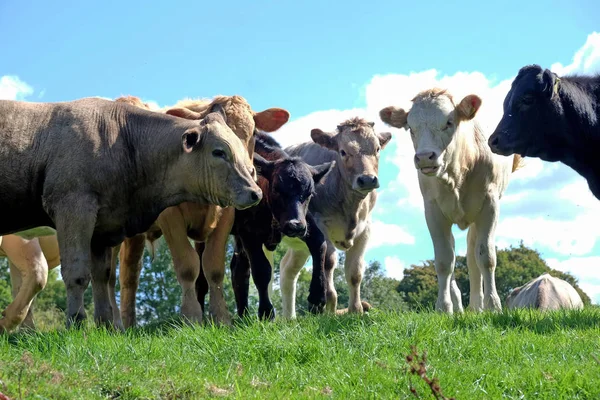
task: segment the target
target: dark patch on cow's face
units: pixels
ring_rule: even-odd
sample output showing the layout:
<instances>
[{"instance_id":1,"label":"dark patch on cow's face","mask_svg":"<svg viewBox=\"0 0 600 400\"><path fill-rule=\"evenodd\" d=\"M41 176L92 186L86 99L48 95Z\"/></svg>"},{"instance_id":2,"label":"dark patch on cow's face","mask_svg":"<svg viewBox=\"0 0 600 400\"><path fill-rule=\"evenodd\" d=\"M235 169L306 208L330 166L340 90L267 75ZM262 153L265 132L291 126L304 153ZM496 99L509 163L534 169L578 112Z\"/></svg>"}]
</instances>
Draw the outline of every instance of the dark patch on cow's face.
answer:
<instances>
[{"instance_id":1,"label":"dark patch on cow's face","mask_svg":"<svg viewBox=\"0 0 600 400\"><path fill-rule=\"evenodd\" d=\"M506 156L514 154L531 157L538 157L547 161L557 161L560 154L563 140L561 136L562 128L562 110L556 91L558 87L556 86L557 78L553 73L538 66L523 67L513 82L510 90L503 103L504 114L495 131L489 138L488 142L493 152Z\"/></svg>"},{"instance_id":2,"label":"dark patch on cow's face","mask_svg":"<svg viewBox=\"0 0 600 400\"><path fill-rule=\"evenodd\" d=\"M276 162L273 170L270 200L270 203L273 216L278 223L283 234L290 237L305 236L307 227L306 218L309 203L314 191L314 185L312 175L308 165L299 160L292 160L289 159Z\"/></svg>"}]
</instances>

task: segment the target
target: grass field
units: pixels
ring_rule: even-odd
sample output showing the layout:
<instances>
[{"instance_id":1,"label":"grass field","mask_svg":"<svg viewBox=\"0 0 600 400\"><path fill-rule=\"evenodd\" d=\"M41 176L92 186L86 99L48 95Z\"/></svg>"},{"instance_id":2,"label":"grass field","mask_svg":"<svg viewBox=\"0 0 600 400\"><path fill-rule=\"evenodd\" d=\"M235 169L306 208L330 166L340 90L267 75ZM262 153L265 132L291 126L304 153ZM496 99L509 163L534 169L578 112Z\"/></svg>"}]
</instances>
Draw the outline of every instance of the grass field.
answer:
<instances>
[{"instance_id":1,"label":"grass field","mask_svg":"<svg viewBox=\"0 0 600 400\"><path fill-rule=\"evenodd\" d=\"M231 328L181 326L173 323L158 324L122 334L88 327L78 331L57 330L38 333L21 333L0 337L0 391L12 398L91 398L131 399L144 398L202 398L219 397L269 399L312 398L366 399L371 398L392 399L415 398L411 386L420 398L433 398L431 390L421 378L408 372L407 356L412 345L427 353L427 376L438 378L444 395L458 399L563 399L600 399L600 308L589 308L582 311L542 313L526 310L496 314L470 314L448 316L431 313L412 313L396 314L373 311L365 316L305 317L292 322L261 323L257 321L246 321Z\"/></svg>"}]
</instances>

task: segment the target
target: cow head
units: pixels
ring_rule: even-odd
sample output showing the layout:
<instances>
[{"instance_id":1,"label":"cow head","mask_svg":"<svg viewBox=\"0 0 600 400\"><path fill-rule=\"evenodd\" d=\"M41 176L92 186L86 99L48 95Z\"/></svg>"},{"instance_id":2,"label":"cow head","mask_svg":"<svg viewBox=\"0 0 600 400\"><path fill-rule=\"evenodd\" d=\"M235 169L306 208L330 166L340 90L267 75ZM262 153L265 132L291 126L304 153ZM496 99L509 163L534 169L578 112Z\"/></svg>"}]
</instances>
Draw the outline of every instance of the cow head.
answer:
<instances>
[{"instance_id":1,"label":"cow head","mask_svg":"<svg viewBox=\"0 0 600 400\"><path fill-rule=\"evenodd\" d=\"M507 156L515 153L522 156L537 157L547 161L558 161L561 153L563 153L564 141L568 136L562 134L564 125L563 112L558 93L560 85L560 80L557 75L536 65L522 67L517 76L514 80L503 104L503 116L495 130L488 140L488 144L494 153Z\"/></svg>"},{"instance_id":2,"label":"cow head","mask_svg":"<svg viewBox=\"0 0 600 400\"><path fill-rule=\"evenodd\" d=\"M201 119L210 112L220 109L225 116L227 124L242 142L247 149L249 156L252 157L254 150L254 142L253 137L255 130L270 132L276 131L288 121L290 116L289 112L281 108L270 108L260 112L254 112L246 100L241 96L236 95L232 96L217 96L209 102L205 100L182 100L174 107L167 110L166 113L172 115L188 119Z\"/></svg>"},{"instance_id":3,"label":"cow head","mask_svg":"<svg viewBox=\"0 0 600 400\"><path fill-rule=\"evenodd\" d=\"M241 141L226 124L223 115L219 112L213 112L204 117L196 126L187 129L182 136L183 156L180 163L177 176L186 179L185 185L188 192L203 196L207 202L222 206L233 206L239 209L244 209L257 204L262 199L262 192L255 181L255 170ZM190 176L195 178L190 180Z\"/></svg>"},{"instance_id":4,"label":"cow head","mask_svg":"<svg viewBox=\"0 0 600 400\"><path fill-rule=\"evenodd\" d=\"M460 128L460 123L473 119L482 103L481 99L476 95L468 95L456 106L452 98L445 90L437 89L432 89L419 93L413 100L413 106L408 112L403 109L391 106L380 110L380 116L383 122L393 127L408 129L415 149L414 166L423 174L429 176L439 176L444 173L456 143L455 137Z\"/></svg>"},{"instance_id":5,"label":"cow head","mask_svg":"<svg viewBox=\"0 0 600 400\"><path fill-rule=\"evenodd\" d=\"M311 136L313 141L323 147L336 152L336 161L342 177L355 192L365 195L380 186L378 178L378 168L380 152L387 144L391 138L391 132L376 133L373 128L375 123L359 118L352 118L339 125L334 133L325 132L319 129L312 129Z\"/></svg>"},{"instance_id":6,"label":"cow head","mask_svg":"<svg viewBox=\"0 0 600 400\"><path fill-rule=\"evenodd\" d=\"M297 237L304 236L307 231L306 216L310 200L314 193L314 186L323 180L335 163L334 161L312 167L298 158L288 158L275 161L268 161L254 153L254 163L258 170L260 175L269 181L268 199L273 217L278 224L283 234L290 237Z\"/></svg>"}]
</instances>

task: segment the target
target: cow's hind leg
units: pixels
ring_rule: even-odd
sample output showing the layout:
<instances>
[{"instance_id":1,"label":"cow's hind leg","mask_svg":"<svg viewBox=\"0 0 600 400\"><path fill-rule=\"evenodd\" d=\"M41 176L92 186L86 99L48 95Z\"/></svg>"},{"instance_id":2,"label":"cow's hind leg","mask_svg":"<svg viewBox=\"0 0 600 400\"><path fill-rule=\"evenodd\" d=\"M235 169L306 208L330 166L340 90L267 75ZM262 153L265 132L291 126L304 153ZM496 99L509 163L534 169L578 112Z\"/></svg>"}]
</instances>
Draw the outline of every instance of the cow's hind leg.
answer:
<instances>
[{"instance_id":1,"label":"cow's hind leg","mask_svg":"<svg viewBox=\"0 0 600 400\"><path fill-rule=\"evenodd\" d=\"M272 272L271 265L263 250L262 243L249 237L243 237L242 240L244 252L250 261L251 270L254 282L257 288L259 297L259 304L258 315L260 319L274 319L275 315L275 310L270 300L268 290ZM246 294L246 306L247 304L247 292Z\"/></svg>"},{"instance_id":2,"label":"cow's hind leg","mask_svg":"<svg viewBox=\"0 0 600 400\"><path fill-rule=\"evenodd\" d=\"M498 215L498 205L496 199L490 199L484 206L478 219L475 224L477 235L475 250L476 261L484 280L484 309L491 310L502 311L501 302L496 290L495 277L496 260L495 241L495 232Z\"/></svg>"},{"instance_id":3,"label":"cow's hind leg","mask_svg":"<svg viewBox=\"0 0 600 400\"><path fill-rule=\"evenodd\" d=\"M16 298L21 287L22 282L22 278L20 270L9 260L8 261L10 276L12 291L12 296L13 300ZM30 305L25 318L21 323L20 327L35 330L35 323L33 317L33 300Z\"/></svg>"},{"instance_id":4,"label":"cow's hind leg","mask_svg":"<svg viewBox=\"0 0 600 400\"><path fill-rule=\"evenodd\" d=\"M111 248L110 269L110 273L108 281L108 285L109 297L112 310L113 314L113 324L117 329L122 330L124 329L118 305L116 299L116 290L117 268L117 262L119 251L121 244Z\"/></svg>"},{"instance_id":5,"label":"cow's hind leg","mask_svg":"<svg viewBox=\"0 0 600 400\"><path fill-rule=\"evenodd\" d=\"M292 319L296 318L296 308L295 304L296 290L296 283L300 271L306 262L310 255L308 249L299 247L297 248L290 248L283 257L280 264L280 282L281 290L282 312L283 318Z\"/></svg>"},{"instance_id":6,"label":"cow's hind leg","mask_svg":"<svg viewBox=\"0 0 600 400\"><path fill-rule=\"evenodd\" d=\"M476 254L477 236L476 228L472 225L469 229L467 237L467 263L470 287L470 296L469 309L478 312L483 310L483 295L482 276L480 268L478 266Z\"/></svg>"},{"instance_id":7,"label":"cow's hind leg","mask_svg":"<svg viewBox=\"0 0 600 400\"><path fill-rule=\"evenodd\" d=\"M94 320L98 326L102 326L111 327L113 322L113 311L109 291L109 281L111 273L111 248L103 245L92 242L91 251L92 264L91 273L91 277L94 305Z\"/></svg>"},{"instance_id":8,"label":"cow's hind leg","mask_svg":"<svg viewBox=\"0 0 600 400\"><path fill-rule=\"evenodd\" d=\"M2 246L7 256L12 264L11 269L18 269L18 273L20 280L20 284L17 292L13 291L14 300L6 309L3 313L3 318L0 319L0 332L11 331L24 321L29 311L32 302L36 294L44 288L47 282L48 266L37 239L27 240L15 235L8 235L3 237Z\"/></svg>"},{"instance_id":9,"label":"cow's hind leg","mask_svg":"<svg viewBox=\"0 0 600 400\"><path fill-rule=\"evenodd\" d=\"M242 317L248 314L249 283L250 277L250 262L239 236L235 236L235 242L234 253L232 257L230 265L232 285L236 302L237 312L240 317Z\"/></svg>"},{"instance_id":10,"label":"cow's hind leg","mask_svg":"<svg viewBox=\"0 0 600 400\"><path fill-rule=\"evenodd\" d=\"M126 238L121 245L119 250L120 266L119 270L120 290L120 315L125 328L135 327L136 323L136 295L139 283L142 266L145 238L145 234L139 234L130 238Z\"/></svg>"},{"instance_id":11,"label":"cow's hind leg","mask_svg":"<svg viewBox=\"0 0 600 400\"><path fill-rule=\"evenodd\" d=\"M197 254L198 254L200 266L199 270L199 274L195 285L197 298L200 305L203 313L205 312L205 299L207 295L209 290L207 281L203 270L202 259L205 248L205 242L195 242L194 248Z\"/></svg>"},{"instance_id":12,"label":"cow's hind leg","mask_svg":"<svg viewBox=\"0 0 600 400\"><path fill-rule=\"evenodd\" d=\"M353 246L346 251L346 256L344 268L346 278L349 288L349 298L348 311L350 312L363 313L363 308L360 296L360 287L365 268L364 256L370 232L370 227L367 227L360 236L356 238Z\"/></svg>"}]
</instances>

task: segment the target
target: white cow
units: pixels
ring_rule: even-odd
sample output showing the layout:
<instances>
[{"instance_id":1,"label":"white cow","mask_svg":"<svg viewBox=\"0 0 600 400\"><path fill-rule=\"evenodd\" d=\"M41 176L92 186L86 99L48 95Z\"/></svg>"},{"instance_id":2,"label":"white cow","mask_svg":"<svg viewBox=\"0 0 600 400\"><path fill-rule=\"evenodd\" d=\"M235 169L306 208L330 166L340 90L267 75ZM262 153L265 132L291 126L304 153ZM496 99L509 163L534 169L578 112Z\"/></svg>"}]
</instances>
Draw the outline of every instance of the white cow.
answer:
<instances>
[{"instance_id":1,"label":"white cow","mask_svg":"<svg viewBox=\"0 0 600 400\"><path fill-rule=\"evenodd\" d=\"M436 88L420 92L413 100L413 106L409 111L391 106L380 110L380 118L389 125L410 130L415 150L414 164L418 171L419 183L424 202L426 220L433 243L435 254L435 265L439 287L436 309L448 313L463 311L460 292L454 279L455 245L451 229L454 223L462 230L468 229L467 260L470 282L470 309L478 311L485 309L501 310L501 302L496 290L495 280L496 255L495 250L495 232L499 211L499 201L508 184L509 176L520 164L520 156L508 157L499 156L492 153L480 126L474 118L482 102L477 95L467 95L457 106L450 94L445 90Z\"/></svg>"},{"instance_id":2,"label":"white cow","mask_svg":"<svg viewBox=\"0 0 600 400\"><path fill-rule=\"evenodd\" d=\"M41 227L0 237L0 256L6 256L9 260L10 274L11 278L13 302L4 310L0 319L0 333L11 331L21 324L30 328L34 327L33 319L30 307L35 295L45 287L49 270L60 264L60 257L56 232L53 228Z\"/></svg>"},{"instance_id":3,"label":"white cow","mask_svg":"<svg viewBox=\"0 0 600 400\"><path fill-rule=\"evenodd\" d=\"M545 273L540 276L532 280L523 286L513 289L506 299L506 305L508 309L521 308L536 308L542 310L575 309L583 309L583 302L577 291L568 282Z\"/></svg>"}]
</instances>

